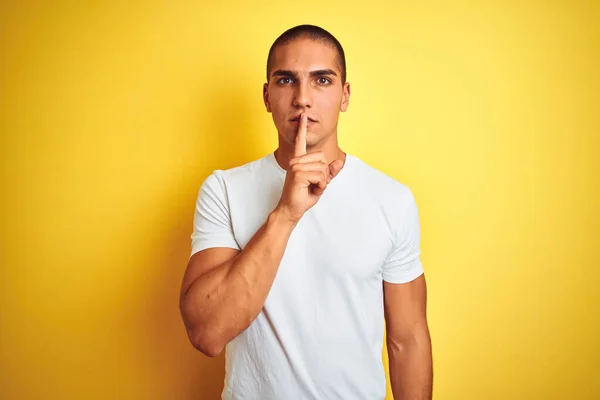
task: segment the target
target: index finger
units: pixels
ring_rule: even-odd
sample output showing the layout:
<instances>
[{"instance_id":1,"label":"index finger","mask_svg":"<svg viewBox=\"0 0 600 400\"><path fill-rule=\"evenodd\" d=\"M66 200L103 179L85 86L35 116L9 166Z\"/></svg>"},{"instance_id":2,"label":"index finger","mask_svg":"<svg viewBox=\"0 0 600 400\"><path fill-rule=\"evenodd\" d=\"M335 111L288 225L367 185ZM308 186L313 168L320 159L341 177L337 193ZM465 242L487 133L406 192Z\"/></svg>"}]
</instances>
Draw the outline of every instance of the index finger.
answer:
<instances>
[{"instance_id":1,"label":"index finger","mask_svg":"<svg viewBox=\"0 0 600 400\"><path fill-rule=\"evenodd\" d=\"M299 121L299 126L297 134L296 139L294 151L294 156L297 157L302 156L306 154L306 144L307 122L307 115L303 113Z\"/></svg>"}]
</instances>

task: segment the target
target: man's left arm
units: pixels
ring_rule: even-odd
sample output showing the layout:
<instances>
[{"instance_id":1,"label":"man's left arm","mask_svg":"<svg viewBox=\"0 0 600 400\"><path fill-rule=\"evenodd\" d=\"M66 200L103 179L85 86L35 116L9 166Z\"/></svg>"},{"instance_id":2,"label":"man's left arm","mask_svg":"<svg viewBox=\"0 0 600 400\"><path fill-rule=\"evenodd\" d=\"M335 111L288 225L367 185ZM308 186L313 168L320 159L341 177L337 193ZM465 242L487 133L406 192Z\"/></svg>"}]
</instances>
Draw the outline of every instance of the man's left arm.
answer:
<instances>
[{"instance_id":1,"label":"man's left arm","mask_svg":"<svg viewBox=\"0 0 600 400\"><path fill-rule=\"evenodd\" d=\"M431 341L426 314L426 285L424 273L417 278L407 283L395 283L383 282L386 329L386 337L389 361L389 371L393 395L395 400L427 400L432 399L433 374Z\"/></svg>"}]
</instances>

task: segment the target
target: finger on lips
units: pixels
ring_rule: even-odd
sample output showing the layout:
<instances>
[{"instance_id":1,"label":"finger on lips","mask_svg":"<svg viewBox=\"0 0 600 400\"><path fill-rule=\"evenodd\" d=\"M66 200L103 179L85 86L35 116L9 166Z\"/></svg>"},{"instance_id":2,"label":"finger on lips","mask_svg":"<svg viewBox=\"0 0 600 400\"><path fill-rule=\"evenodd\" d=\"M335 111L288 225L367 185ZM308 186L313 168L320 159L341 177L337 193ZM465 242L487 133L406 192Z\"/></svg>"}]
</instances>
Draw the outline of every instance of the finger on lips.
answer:
<instances>
[{"instance_id":1,"label":"finger on lips","mask_svg":"<svg viewBox=\"0 0 600 400\"><path fill-rule=\"evenodd\" d=\"M332 179L337 173L333 164L328 162L325 156L324 152L307 153L306 145L307 125L308 119L306 114L302 114L299 123L294 150L294 156L289 163L290 167L299 175L303 175L303 178L307 180L313 185L313 192L318 195L322 195L325 189Z\"/></svg>"},{"instance_id":2,"label":"finger on lips","mask_svg":"<svg viewBox=\"0 0 600 400\"><path fill-rule=\"evenodd\" d=\"M301 156L306 155L306 142L307 120L307 115L302 113L299 123L298 131L297 132L295 145L294 154L297 157Z\"/></svg>"}]
</instances>

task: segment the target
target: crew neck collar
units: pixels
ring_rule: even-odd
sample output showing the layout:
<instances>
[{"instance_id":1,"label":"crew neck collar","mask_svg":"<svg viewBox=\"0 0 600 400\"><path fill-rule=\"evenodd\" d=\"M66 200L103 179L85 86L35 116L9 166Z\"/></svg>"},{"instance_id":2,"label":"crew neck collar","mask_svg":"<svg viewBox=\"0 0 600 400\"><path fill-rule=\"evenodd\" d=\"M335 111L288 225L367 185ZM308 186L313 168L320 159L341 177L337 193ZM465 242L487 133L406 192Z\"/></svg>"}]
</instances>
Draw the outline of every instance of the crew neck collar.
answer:
<instances>
[{"instance_id":1,"label":"crew neck collar","mask_svg":"<svg viewBox=\"0 0 600 400\"><path fill-rule=\"evenodd\" d=\"M278 162L275 156L275 152L274 151L269 153L268 158L269 158L271 163L273 163L278 171L278 173L284 176L288 173L287 172ZM341 175L345 174L345 172L348 168L349 164L349 162L353 157L353 156L345 152L344 152L346 155L346 159L342 168L336 177L336 178L340 176Z\"/></svg>"}]
</instances>

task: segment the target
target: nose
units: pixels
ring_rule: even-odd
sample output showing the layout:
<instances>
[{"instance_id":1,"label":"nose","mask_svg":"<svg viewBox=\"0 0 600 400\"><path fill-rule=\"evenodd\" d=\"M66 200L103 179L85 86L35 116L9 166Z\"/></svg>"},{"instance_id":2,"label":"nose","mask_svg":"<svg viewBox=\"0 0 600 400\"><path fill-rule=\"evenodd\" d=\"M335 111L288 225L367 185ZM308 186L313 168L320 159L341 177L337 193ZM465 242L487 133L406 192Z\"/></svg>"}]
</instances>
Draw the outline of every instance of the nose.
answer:
<instances>
[{"instance_id":1,"label":"nose","mask_svg":"<svg viewBox=\"0 0 600 400\"><path fill-rule=\"evenodd\" d=\"M303 81L301 80L297 86L294 94L293 103L294 107L299 108L310 108L312 105L312 96L310 91L309 82Z\"/></svg>"}]
</instances>

